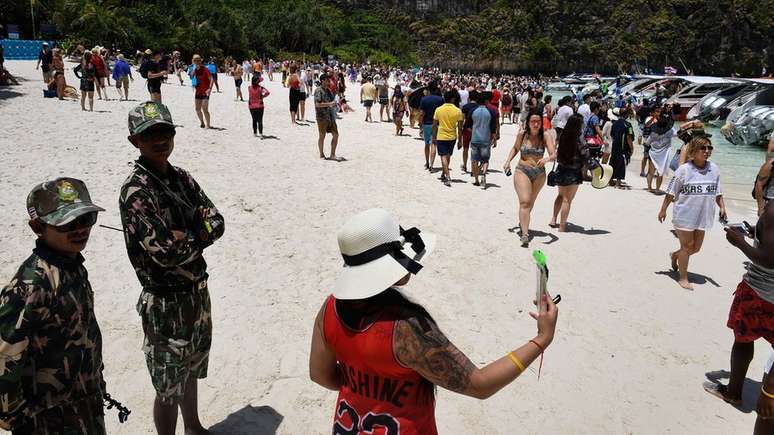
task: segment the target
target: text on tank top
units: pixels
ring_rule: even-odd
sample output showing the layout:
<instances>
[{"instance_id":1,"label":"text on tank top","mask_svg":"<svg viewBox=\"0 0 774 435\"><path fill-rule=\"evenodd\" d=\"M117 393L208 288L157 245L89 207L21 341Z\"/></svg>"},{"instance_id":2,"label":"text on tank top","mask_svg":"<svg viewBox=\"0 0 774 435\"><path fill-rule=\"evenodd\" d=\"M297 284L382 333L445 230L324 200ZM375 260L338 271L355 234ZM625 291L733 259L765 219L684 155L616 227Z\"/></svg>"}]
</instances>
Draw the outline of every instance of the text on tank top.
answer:
<instances>
[{"instance_id":1,"label":"text on tank top","mask_svg":"<svg viewBox=\"0 0 774 435\"><path fill-rule=\"evenodd\" d=\"M343 324L336 311L335 297L330 296L326 302L323 327L326 342L335 351L342 381L335 407L333 433L346 435L363 433L385 435L437 435L434 412L435 402L433 387L415 371L400 364L393 353L393 333L397 316L388 312L382 313L375 322L359 331L352 330Z\"/></svg>"}]
</instances>

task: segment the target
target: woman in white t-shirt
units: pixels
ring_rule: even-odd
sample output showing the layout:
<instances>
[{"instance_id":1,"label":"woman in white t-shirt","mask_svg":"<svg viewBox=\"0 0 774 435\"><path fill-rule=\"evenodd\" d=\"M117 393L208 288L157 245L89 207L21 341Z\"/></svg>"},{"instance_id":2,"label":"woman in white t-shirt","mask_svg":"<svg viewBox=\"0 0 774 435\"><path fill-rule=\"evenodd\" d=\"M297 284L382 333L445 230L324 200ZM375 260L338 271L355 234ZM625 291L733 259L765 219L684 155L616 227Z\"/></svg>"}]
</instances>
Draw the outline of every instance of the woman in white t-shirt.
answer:
<instances>
[{"instance_id":1,"label":"woman in white t-shirt","mask_svg":"<svg viewBox=\"0 0 774 435\"><path fill-rule=\"evenodd\" d=\"M689 282L687 269L690 255L697 254L703 243L705 232L711 228L715 219L715 205L719 206L719 214L722 219L726 219L726 212L719 181L719 167L708 160L713 149L710 140L705 137L697 137L688 142L688 162L679 167L672 178L658 216L659 223L664 221L669 203L675 202L672 221L680 243L680 250L670 253L672 270L679 271L679 286L689 290L694 290Z\"/></svg>"}]
</instances>

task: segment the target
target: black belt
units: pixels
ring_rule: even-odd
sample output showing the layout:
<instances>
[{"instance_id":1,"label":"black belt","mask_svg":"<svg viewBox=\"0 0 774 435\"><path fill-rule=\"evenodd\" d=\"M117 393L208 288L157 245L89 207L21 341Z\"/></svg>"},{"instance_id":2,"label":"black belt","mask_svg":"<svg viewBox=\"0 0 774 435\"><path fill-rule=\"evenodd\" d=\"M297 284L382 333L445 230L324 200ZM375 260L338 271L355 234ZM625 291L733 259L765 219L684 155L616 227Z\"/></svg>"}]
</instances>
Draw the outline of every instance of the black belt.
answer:
<instances>
[{"instance_id":1,"label":"black belt","mask_svg":"<svg viewBox=\"0 0 774 435\"><path fill-rule=\"evenodd\" d=\"M190 292L204 289L207 285L208 276L206 273L205 276L198 280L185 283L165 285L149 286L144 286L143 290L154 295L160 296L165 294L174 293Z\"/></svg>"}]
</instances>

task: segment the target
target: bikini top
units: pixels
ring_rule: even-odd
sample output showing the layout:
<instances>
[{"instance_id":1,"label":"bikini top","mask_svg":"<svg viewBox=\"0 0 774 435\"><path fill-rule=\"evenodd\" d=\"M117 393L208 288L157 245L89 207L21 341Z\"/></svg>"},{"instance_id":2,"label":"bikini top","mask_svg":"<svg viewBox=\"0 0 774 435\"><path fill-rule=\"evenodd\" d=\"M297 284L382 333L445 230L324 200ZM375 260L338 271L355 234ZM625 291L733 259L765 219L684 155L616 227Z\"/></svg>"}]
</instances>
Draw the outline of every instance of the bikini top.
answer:
<instances>
[{"instance_id":1,"label":"bikini top","mask_svg":"<svg viewBox=\"0 0 774 435\"><path fill-rule=\"evenodd\" d=\"M520 148L520 152L524 157L528 156L543 157L545 153L545 146L539 147L527 147L525 142L527 138L525 138Z\"/></svg>"}]
</instances>

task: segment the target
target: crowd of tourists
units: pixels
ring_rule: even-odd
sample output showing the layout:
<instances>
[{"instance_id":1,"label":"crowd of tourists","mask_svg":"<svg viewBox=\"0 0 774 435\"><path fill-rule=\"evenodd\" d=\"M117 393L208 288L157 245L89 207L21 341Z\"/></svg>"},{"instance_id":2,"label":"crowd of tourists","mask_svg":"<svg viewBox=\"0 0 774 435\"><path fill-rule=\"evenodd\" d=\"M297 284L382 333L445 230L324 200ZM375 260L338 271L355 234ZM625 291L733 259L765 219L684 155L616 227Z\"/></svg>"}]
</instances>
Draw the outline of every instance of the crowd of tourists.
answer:
<instances>
[{"instance_id":1,"label":"crowd of tourists","mask_svg":"<svg viewBox=\"0 0 774 435\"><path fill-rule=\"evenodd\" d=\"M127 253L142 289L136 308L142 320L147 367L156 396L152 411L158 434L174 434L180 407L186 434L207 434L198 417L197 382L207 375L212 326L204 251L223 235L226 221L189 172L170 164L176 130L170 111L162 102L162 84L174 75L182 86L187 76L194 91L194 106L201 128L212 128L208 99L220 90L217 75L226 74L235 81L235 101L245 101L241 86L247 81L247 102L253 134L264 139L265 100L272 95L262 84L278 77L288 92L291 128L306 123L306 99L313 97L320 158L337 161L338 120L357 109L347 100L349 87L359 82L359 101L367 123L383 122L393 124L396 137L406 136L403 117L423 142L424 171L438 176L443 185L451 188L454 150L461 152L459 170L473 178L473 185L486 190L492 150L501 144L503 128L515 128L516 138L502 167L504 176L513 177L521 246L530 245L531 213L544 184L558 187L549 226L568 232L570 207L581 183L627 189L626 172L636 143L644 148L640 174L647 179L648 190L664 197L656 219L663 222L670 204L679 248L668 256L681 288L692 289L687 270L690 256L699 252L705 235L717 218L726 219L718 166L710 160L714 145L699 121L676 126L672 107L661 102L608 97L604 90L565 96L554 102L541 77L449 73L430 68L409 69L267 60L225 60L222 65L194 54L188 66L179 53L146 50L135 55L136 72L147 81L148 100L129 112L129 141L140 154L121 190L119 205ZM368 431L379 425L388 433L436 433L434 385L478 399L486 399L519 377L553 343L558 314L557 301L546 294L536 302L536 336L480 369L444 335L429 312L398 290L423 268L421 262L434 250L435 238L428 232L402 226L387 210L371 209L348 219L337 235L345 266L330 296L325 299L314 322L309 365L311 380L338 393L333 433L350 433L353 426ZM35 186L26 199L30 227L37 238L35 249L0 295L0 356L6 370L0 375L0 427L19 433L105 434L103 401L117 408L123 421L130 411L110 396L102 374L101 334L93 313L93 295L81 254L103 208L93 204L83 181L62 176ZM771 154L758 175L755 192L760 220L754 225L724 228L729 242L751 260L733 299L727 324L734 332L730 383L704 386L709 393L738 405L756 338L774 343L774 214L769 202L774 195L771 173L774 158ZM112 77L120 99L127 100L134 71L126 58L103 47L83 50L73 71L80 80L81 110L93 110L94 98L108 101ZM61 99L66 95L62 49L43 46L38 62L45 84ZM756 434L771 433L774 415L774 376L765 376L760 393ZM674 173L665 192L660 187L670 168ZM671 138L679 138L684 145L673 154ZM324 153L324 140L331 134L330 153Z\"/></svg>"}]
</instances>

